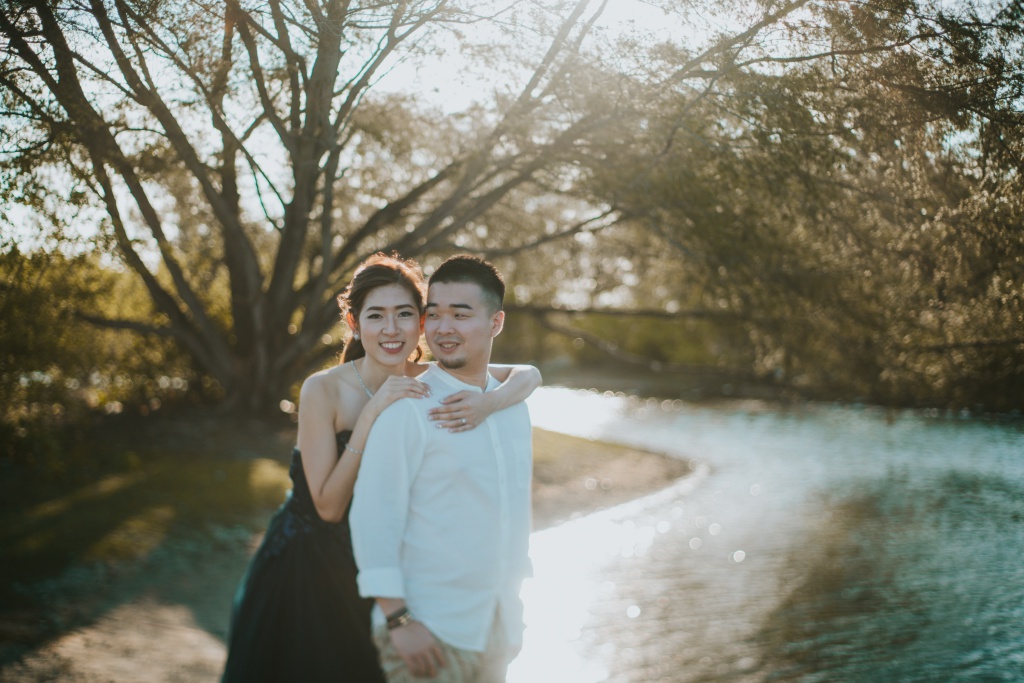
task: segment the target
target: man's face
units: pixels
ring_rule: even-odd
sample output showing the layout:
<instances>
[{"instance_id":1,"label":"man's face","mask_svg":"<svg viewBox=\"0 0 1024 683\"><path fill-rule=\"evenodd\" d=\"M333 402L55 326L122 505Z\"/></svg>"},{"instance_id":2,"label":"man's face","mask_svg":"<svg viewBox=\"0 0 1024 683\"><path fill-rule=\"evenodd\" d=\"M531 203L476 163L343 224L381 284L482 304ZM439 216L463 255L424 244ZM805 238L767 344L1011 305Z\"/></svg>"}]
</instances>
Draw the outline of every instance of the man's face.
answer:
<instances>
[{"instance_id":1,"label":"man's face","mask_svg":"<svg viewBox=\"0 0 1024 683\"><path fill-rule=\"evenodd\" d=\"M478 372L485 369L489 361L492 340L501 330L504 317L503 311L494 312L488 305L483 291L478 285L471 283L452 282L431 284L429 289L424 332L429 348L440 365L446 369L453 370L464 369L468 372Z\"/></svg>"}]
</instances>

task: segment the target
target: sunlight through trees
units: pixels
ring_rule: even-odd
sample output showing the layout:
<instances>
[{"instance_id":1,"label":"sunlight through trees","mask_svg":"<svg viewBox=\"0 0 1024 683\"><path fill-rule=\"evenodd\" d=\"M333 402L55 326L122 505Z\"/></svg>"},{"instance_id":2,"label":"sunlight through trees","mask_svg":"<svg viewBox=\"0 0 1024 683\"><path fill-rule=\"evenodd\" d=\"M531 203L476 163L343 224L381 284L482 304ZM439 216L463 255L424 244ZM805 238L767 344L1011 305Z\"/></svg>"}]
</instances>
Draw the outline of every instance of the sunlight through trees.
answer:
<instances>
[{"instance_id":1,"label":"sunlight through trees","mask_svg":"<svg viewBox=\"0 0 1024 683\"><path fill-rule=\"evenodd\" d=\"M121 309L86 296L74 301L74 321L171 341L231 409L242 414L274 409L297 379L335 354L341 337L334 297L360 259L380 249L431 263L454 251L472 251L497 260L510 277L510 311L523 317L516 345L538 357L583 357L593 349L660 371L714 367L811 393L891 402L1019 408L1024 400L1022 196L1022 9L1020 3L838 2L805 0L704 5L667 0L631 4L647 12L630 21L623 2L424 2L104 0L0 1L3 218L19 223L4 247L17 256L32 243L51 253L68 231L93 250L99 267L132 274L142 299ZM42 359L6 372L5 383L46 368Z\"/></svg>"}]
</instances>

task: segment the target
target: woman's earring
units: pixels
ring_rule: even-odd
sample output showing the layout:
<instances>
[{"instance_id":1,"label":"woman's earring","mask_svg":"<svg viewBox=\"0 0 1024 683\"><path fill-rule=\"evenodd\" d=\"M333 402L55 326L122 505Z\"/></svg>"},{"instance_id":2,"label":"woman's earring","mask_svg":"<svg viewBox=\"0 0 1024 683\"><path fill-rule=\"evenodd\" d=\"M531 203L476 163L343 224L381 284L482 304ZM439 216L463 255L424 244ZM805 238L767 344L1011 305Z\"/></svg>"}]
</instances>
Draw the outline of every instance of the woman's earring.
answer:
<instances>
[{"instance_id":1,"label":"woman's earring","mask_svg":"<svg viewBox=\"0 0 1024 683\"><path fill-rule=\"evenodd\" d=\"M353 335L354 340L359 340L360 338L360 336L358 332L354 332Z\"/></svg>"}]
</instances>

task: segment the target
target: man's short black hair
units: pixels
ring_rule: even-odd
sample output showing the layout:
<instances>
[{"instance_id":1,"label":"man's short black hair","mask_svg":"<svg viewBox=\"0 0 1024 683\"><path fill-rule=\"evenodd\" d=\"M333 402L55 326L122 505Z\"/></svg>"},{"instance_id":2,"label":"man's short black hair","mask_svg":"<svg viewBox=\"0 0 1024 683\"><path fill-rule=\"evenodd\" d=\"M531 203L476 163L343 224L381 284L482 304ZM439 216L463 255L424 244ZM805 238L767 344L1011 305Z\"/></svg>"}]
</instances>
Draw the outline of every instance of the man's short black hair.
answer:
<instances>
[{"instance_id":1,"label":"man's short black hair","mask_svg":"<svg viewBox=\"0 0 1024 683\"><path fill-rule=\"evenodd\" d=\"M453 256L444 261L433 273L429 279L428 285L439 283L470 283L478 285L483 290L485 299L491 306L495 312L502 309L505 290L505 285L502 277L495 267L484 259L475 256L462 254Z\"/></svg>"}]
</instances>

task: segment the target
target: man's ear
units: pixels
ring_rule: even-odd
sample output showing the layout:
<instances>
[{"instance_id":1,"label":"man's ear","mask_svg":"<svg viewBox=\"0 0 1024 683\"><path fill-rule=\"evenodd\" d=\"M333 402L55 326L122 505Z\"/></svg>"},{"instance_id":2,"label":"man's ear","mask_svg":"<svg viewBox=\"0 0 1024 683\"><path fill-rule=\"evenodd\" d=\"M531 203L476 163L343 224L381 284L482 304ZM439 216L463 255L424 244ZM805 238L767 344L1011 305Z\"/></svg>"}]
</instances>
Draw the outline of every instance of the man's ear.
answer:
<instances>
[{"instance_id":1,"label":"man's ear","mask_svg":"<svg viewBox=\"0 0 1024 683\"><path fill-rule=\"evenodd\" d=\"M505 317L505 312L502 310L498 310L492 319L491 338L496 337L502 331Z\"/></svg>"}]
</instances>

